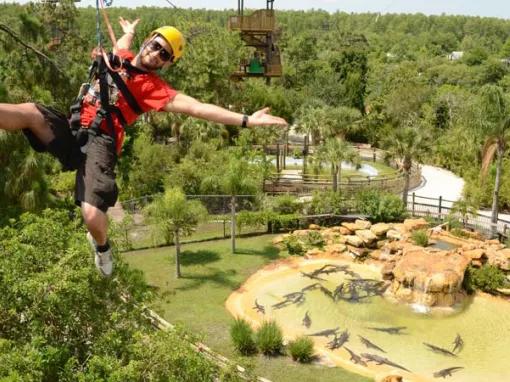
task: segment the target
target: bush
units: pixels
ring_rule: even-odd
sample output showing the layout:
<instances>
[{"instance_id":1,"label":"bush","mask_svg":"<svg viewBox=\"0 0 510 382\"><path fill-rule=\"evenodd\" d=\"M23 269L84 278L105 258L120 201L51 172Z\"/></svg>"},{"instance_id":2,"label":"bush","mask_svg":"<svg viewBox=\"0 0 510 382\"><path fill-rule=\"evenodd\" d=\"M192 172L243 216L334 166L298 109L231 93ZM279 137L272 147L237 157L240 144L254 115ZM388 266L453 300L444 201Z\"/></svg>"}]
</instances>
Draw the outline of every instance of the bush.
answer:
<instances>
[{"instance_id":1,"label":"bush","mask_svg":"<svg viewBox=\"0 0 510 382\"><path fill-rule=\"evenodd\" d=\"M306 336L302 336L297 338L293 341L289 343L288 348L289 353L294 361L297 361L303 363L307 363L311 361L313 357L313 351L314 345L312 339Z\"/></svg>"},{"instance_id":2,"label":"bush","mask_svg":"<svg viewBox=\"0 0 510 382\"><path fill-rule=\"evenodd\" d=\"M400 198L396 195L375 190L366 190L357 194L356 201L357 210L362 213L368 216L371 221L376 222L387 222L403 220L407 215L406 208Z\"/></svg>"},{"instance_id":3,"label":"bush","mask_svg":"<svg viewBox=\"0 0 510 382\"><path fill-rule=\"evenodd\" d=\"M288 194L283 194L285 195L280 195L269 199L268 202L272 211L282 215L299 213L301 209L302 205L295 196Z\"/></svg>"},{"instance_id":4,"label":"bush","mask_svg":"<svg viewBox=\"0 0 510 382\"><path fill-rule=\"evenodd\" d=\"M283 347L283 337L282 332L278 325L273 321L265 321L259 329L256 334L256 343L258 348L263 354L268 355L274 355L281 354Z\"/></svg>"},{"instance_id":5,"label":"bush","mask_svg":"<svg viewBox=\"0 0 510 382\"><path fill-rule=\"evenodd\" d=\"M345 212L345 202L340 192L328 191L320 192L322 191L315 191L311 202L310 211L311 214L334 214L338 215Z\"/></svg>"},{"instance_id":6,"label":"bush","mask_svg":"<svg viewBox=\"0 0 510 382\"><path fill-rule=\"evenodd\" d=\"M428 237L429 239L427 232L424 230L416 230L412 232L411 237L415 244L424 247L428 246L429 242Z\"/></svg>"},{"instance_id":7,"label":"bush","mask_svg":"<svg viewBox=\"0 0 510 382\"><path fill-rule=\"evenodd\" d=\"M322 249L325 243L324 239L320 233L321 232L315 231L309 231L307 234L306 239L306 243L307 247L311 247L313 248L317 247Z\"/></svg>"},{"instance_id":8,"label":"bush","mask_svg":"<svg viewBox=\"0 0 510 382\"><path fill-rule=\"evenodd\" d=\"M463 287L468 293L472 293L476 290L481 290L490 293L495 291L496 289L504 287L506 283L505 275L503 271L494 266L486 264L480 268L476 268L471 266L468 267L464 276Z\"/></svg>"},{"instance_id":9,"label":"bush","mask_svg":"<svg viewBox=\"0 0 510 382\"><path fill-rule=\"evenodd\" d=\"M304 244L295 236L291 234L284 239L283 242L285 244L286 248L290 255L297 255L302 256L306 252L306 248Z\"/></svg>"},{"instance_id":10,"label":"bush","mask_svg":"<svg viewBox=\"0 0 510 382\"><path fill-rule=\"evenodd\" d=\"M243 355L248 355L256 353L256 347L255 342L253 338L254 333L247 321L241 318L237 318L232 324L230 330L230 334L235 348L239 353Z\"/></svg>"}]
</instances>

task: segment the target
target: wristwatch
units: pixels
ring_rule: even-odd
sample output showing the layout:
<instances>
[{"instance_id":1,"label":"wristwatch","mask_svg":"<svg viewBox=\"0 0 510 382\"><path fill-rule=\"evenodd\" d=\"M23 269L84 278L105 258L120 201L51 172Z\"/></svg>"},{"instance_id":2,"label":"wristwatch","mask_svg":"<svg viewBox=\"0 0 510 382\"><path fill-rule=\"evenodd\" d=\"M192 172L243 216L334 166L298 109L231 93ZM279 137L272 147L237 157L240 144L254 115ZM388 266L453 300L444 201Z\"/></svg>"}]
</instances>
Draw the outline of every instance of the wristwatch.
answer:
<instances>
[{"instance_id":1,"label":"wristwatch","mask_svg":"<svg viewBox=\"0 0 510 382\"><path fill-rule=\"evenodd\" d=\"M248 119L249 119L248 115L244 114L242 120L241 128L242 126L242 128L246 128L247 127Z\"/></svg>"}]
</instances>

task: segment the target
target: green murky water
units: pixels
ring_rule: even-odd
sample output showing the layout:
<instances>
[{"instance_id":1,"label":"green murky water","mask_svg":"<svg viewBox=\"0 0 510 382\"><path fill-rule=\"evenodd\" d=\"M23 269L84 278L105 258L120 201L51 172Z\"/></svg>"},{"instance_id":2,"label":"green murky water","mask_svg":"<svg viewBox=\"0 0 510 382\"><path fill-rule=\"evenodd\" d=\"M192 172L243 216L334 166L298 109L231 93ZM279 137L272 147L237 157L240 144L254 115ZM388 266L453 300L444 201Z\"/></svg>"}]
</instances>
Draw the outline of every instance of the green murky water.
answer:
<instances>
[{"instance_id":1,"label":"green murky water","mask_svg":"<svg viewBox=\"0 0 510 382\"><path fill-rule=\"evenodd\" d=\"M326 329L339 327L341 332L348 329L350 336L346 346L357 354L369 353L383 356L421 376L433 379L433 373L445 368L458 366L464 368L448 377L449 381L477 382L484 381L510 382L510 363L508 357L510 350L510 303L485 297L471 298L455 312L450 311L434 312L423 314L414 312L410 306L392 303L380 296L364 298L357 303L344 300L334 301L319 289L306 290L302 304L289 304L278 310L272 306L284 300L283 296L317 282L332 292L338 285L353 277L340 272L327 275L320 275L325 281L312 280L302 276L301 271L311 272L327 263L316 262L312 264L306 263L294 273L278 276L278 272L257 284L257 289L252 296L266 309L266 316L275 318L280 325L291 332L309 334ZM453 341L458 333L464 341L464 347L456 357L445 356L428 350L422 343L426 342L450 350L454 348ZM363 278L378 279L378 273L363 265L349 263L349 269L357 273ZM371 327L406 327L402 335L394 335L369 329ZM359 335L363 336L386 351L386 353L367 348L360 342ZM307 311L311 319L311 326L307 329L303 324L303 319ZM333 337L315 337L319 343L326 344ZM347 354L346 350L342 348L333 351L339 354Z\"/></svg>"}]
</instances>

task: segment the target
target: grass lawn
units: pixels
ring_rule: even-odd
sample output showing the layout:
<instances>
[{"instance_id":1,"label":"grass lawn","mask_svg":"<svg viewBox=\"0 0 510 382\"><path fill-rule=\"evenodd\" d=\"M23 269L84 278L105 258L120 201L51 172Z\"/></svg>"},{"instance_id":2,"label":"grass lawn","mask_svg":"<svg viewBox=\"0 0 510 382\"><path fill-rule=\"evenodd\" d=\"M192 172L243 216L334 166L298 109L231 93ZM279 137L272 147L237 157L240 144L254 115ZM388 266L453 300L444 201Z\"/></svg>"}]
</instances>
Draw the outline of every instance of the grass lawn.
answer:
<instances>
[{"instance_id":1,"label":"grass lawn","mask_svg":"<svg viewBox=\"0 0 510 382\"><path fill-rule=\"evenodd\" d=\"M262 266L273 260L286 256L271 245L271 240L275 235L266 235L257 237L238 239L237 244L238 253L231 255L230 250L230 240L222 240L184 245L181 261L182 279L176 280L174 262L175 248L169 247L129 252L123 254L123 258L132 266L144 271L147 281L159 290L160 298L157 304L153 308L171 323L185 325L191 332L200 333L203 341L214 350L241 363L253 366L255 374L265 377L275 382L315 381L326 382L332 381L363 382L371 380L338 368L331 368L315 365L301 365L292 361L288 356L273 358L258 356L239 359L230 343L229 328L232 318L224 307L224 302L231 292L239 287L246 278Z\"/></svg>"}]
</instances>

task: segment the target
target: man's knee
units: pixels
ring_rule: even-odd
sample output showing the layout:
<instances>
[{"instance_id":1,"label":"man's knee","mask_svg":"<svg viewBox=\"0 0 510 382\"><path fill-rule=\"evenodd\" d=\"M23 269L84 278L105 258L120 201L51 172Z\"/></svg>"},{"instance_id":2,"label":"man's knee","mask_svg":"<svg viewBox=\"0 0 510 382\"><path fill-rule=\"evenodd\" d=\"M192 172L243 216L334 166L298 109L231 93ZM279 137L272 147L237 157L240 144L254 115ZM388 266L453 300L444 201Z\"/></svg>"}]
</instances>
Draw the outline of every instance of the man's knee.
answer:
<instances>
[{"instance_id":1,"label":"man's knee","mask_svg":"<svg viewBox=\"0 0 510 382\"><path fill-rule=\"evenodd\" d=\"M86 224L93 223L99 220L103 220L105 217L105 213L96 207L88 203L84 202L82 202L82 211L83 217L86 223Z\"/></svg>"}]
</instances>

